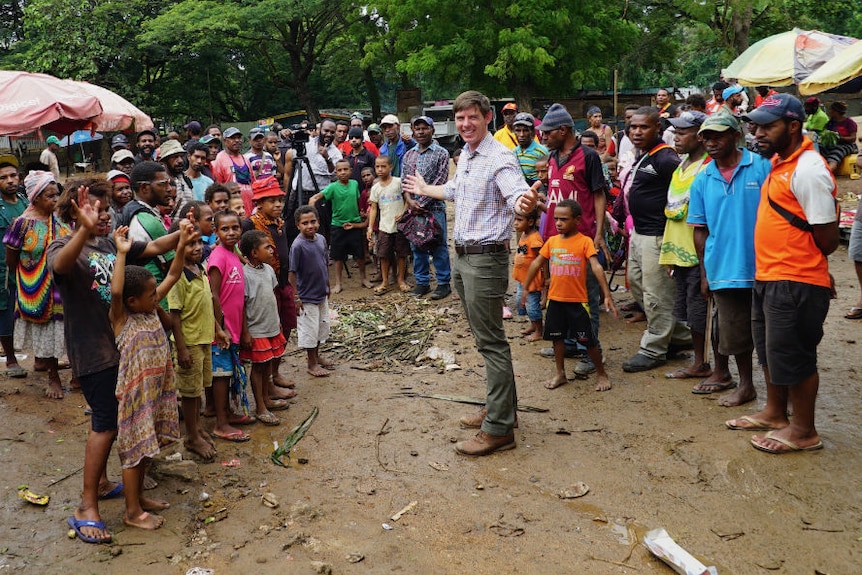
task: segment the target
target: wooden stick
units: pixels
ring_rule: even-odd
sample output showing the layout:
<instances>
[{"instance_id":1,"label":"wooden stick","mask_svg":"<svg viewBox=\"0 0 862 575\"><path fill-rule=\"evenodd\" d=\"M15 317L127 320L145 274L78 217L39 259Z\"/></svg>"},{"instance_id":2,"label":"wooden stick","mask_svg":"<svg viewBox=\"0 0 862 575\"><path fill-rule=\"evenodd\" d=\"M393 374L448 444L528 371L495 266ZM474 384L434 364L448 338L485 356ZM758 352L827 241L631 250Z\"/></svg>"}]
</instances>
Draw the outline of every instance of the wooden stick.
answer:
<instances>
[{"instance_id":1,"label":"wooden stick","mask_svg":"<svg viewBox=\"0 0 862 575\"><path fill-rule=\"evenodd\" d=\"M406 513L413 509L418 503L418 501L414 500L397 512L390 517L393 522L397 521Z\"/></svg>"}]
</instances>

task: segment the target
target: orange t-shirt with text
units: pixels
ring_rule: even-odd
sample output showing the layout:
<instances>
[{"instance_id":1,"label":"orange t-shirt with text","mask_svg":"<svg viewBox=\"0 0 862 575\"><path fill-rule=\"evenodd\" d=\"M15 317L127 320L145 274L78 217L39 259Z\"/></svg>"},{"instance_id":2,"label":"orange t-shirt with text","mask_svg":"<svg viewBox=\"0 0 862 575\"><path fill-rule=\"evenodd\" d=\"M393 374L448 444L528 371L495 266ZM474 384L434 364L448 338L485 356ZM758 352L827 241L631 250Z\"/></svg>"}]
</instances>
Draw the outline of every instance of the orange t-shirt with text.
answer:
<instances>
[{"instance_id":1,"label":"orange t-shirt with text","mask_svg":"<svg viewBox=\"0 0 862 575\"><path fill-rule=\"evenodd\" d=\"M536 230L532 230L531 232L523 234L519 240L518 249L514 258L513 271L513 279L523 285L531 265L536 258L537 252L543 245L543 240L541 234ZM544 282L543 274L541 270L536 275L530 285L525 287L526 291L530 292L542 290Z\"/></svg>"},{"instance_id":2,"label":"orange t-shirt with text","mask_svg":"<svg viewBox=\"0 0 862 575\"><path fill-rule=\"evenodd\" d=\"M588 302L586 279L587 268L590 264L590 258L597 255L593 240L580 233L566 237L558 235L549 237L539 253L549 261L551 280L547 299L562 302L577 302L584 303Z\"/></svg>"}]
</instances>

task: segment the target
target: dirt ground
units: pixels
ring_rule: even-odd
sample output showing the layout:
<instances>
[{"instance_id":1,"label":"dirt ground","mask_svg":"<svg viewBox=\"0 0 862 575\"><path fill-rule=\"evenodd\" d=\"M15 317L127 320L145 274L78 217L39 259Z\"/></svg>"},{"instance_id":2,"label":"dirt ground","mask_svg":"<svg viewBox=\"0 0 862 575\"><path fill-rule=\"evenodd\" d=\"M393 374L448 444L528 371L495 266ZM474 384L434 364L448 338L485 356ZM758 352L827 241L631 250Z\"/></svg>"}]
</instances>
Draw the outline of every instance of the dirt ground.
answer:
<instances>
[{"instance_id":1,"label":"dirt ground","mask_svg":"<svg viewBox=\"0 0 862 575\"><path fill-rule=\"evenodd\" d=\"M122 526L122 499L102 502L102 515L115 538L111 545L90 545L67 537L66 519L78 501L87 421L78 392L58 401L43 398L44 379L32 371L27 379L0 379L1 520L0 571L10 573L182 574L197 566L219 574L360 573L671 573L640 544L645 531L662 526L687 550L722 573L853 574L862 566L862 460L858 448L862 435L862 384L857 366L862 324L842 318L859 296L859 287L844 244L830 259L840 295L830 309L820 353L821 386L816 419L825 450L774 457L751 448L748 433L726 430L724 420L753 412L764 403L763 377L757 372L758 401L738 408L720 408L715 397L690 394L694 380L668 381L663 375L690 360L671 360L665 368L640 374L623 374L620 364L635 352L644 323L629 325L604 313L600 330L613 390L594 393L592 380L576 381L550 392L539 384L552 374L552 362L537 355L542 343L525 343L517 334L523 323L507 320L521 405L547 409L520 413L516 450L472 460L455 454L452 443L471 434L458 428L458 418L476 407L414 394L484 397L484 369L457 301L425 302L395 292L378 299L359 286L356 273L331 303L343 319L383 307L391 312L390 325L405 318L434 332L429 343L412 344L416 356L431 345L454 352L460 370L444 371L441 363L392 360L342 359L332 377L314 380L305 374L304 356L289 352L281 372L298 382L298 393L280 427L251 426L252 441L244 444L219 443L215 463L157 462L155 494L171 500L164 528L149 533ZM268 461L274 446L316 406L321 411L284 470ZM52 499L44 509L23 502L15 492L21 483ZM579 499L560 499L560 493L579 481L589 485L589 493ZM264 493L274 494L279 506L270 509L261 502ZM108 476L119 478L119 461L112 454ZM396 522L389 517L415 500L416 504ZM630 300L626 292L616 291L617 304ZM191 457L179 447L163 452ZM346 347L359 343L357 331Z\"/></svg>"}]
</instances>

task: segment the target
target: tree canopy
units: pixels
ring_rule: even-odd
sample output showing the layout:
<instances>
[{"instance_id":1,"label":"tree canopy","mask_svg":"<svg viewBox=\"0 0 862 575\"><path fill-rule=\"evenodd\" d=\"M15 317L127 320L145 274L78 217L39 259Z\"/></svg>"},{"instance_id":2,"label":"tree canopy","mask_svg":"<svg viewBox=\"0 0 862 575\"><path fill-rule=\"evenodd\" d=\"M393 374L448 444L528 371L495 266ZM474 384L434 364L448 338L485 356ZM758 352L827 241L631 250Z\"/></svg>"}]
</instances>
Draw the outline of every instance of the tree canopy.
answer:
<instances>
[{"instance_id":1,"label":"tree canopy","mask_svg":"<svg viewBox=\"0 0 862 575\"><path fill-rule=\"evenodd\" d=\"M716 0L708 3L685 0L631 0L611 2L596 0L375 0L365 3L339 0L0 0L0 67L42 72L96 83L120 93L156 117L179 123L193 117L203 121L251 120L303 107L315 119L321 107L370 108L375 116L393 107L397 87L421 87L425 99L451 98L469 86L497 97L513 97L526 109L532 99L570 96L587 89L610 89L615 70L623 88L696 85L706 88L729 62L756 40L797 26L862 38L862 13L854 0Z\"/></svg>"}]
</instances>

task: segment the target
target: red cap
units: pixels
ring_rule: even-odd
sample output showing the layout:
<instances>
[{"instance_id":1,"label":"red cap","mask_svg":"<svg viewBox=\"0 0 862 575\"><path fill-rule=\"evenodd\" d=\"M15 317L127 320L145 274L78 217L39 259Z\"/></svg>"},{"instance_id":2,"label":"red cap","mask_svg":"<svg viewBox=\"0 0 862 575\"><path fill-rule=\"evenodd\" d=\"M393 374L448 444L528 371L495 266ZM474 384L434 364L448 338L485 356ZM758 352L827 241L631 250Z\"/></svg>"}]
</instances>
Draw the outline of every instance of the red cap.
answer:
<instances>
[{"instance_id":1,"label":"red cap","mask_svg":"<svg viewBox=\"0 0 862 575\"><path fill-rule=\"evenodd\" d=\"M253 195L253 201L257 201L269 197L275 197L284 196L284 192L276 179L269 175L268 177L254 181L252 185Z\"/></svg>"},{"instance_id":2,"label":"red cap","mask_svg":"<svg viewBox=\"0 0 862 575\"><path fill-rule=\"evenodd\" d=\"M502 111L506 111L511 110L517 112L518 108L517 104L513 103L514 102L509 102L503 106Z\"/></svg>"}]
</instances>

